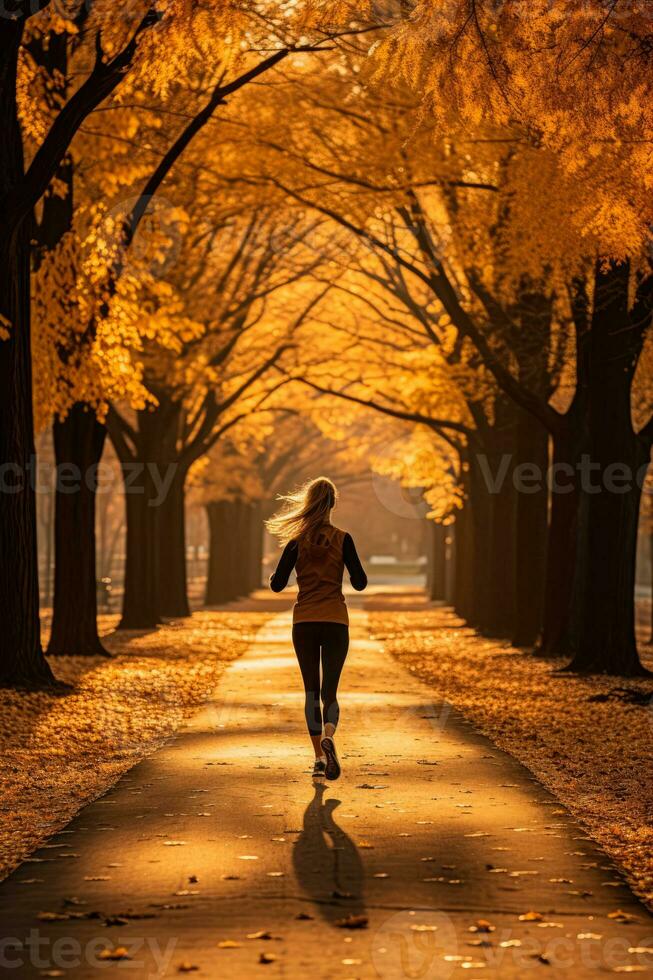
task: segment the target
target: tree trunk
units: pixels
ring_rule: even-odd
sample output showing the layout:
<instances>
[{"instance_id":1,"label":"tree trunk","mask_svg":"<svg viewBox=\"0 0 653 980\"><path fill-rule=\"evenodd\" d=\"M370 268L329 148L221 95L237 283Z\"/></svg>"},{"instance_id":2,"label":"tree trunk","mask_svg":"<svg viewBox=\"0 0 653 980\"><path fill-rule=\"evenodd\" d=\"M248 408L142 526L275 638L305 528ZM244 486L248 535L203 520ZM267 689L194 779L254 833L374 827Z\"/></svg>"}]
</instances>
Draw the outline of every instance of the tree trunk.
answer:
<instances>
[{"instance_id":1,"label":"tree trunk","mask_svg":"<svg viewBox=\"0 0 653 980\"><path fill-rule=\"evenodd\" d=\"M606 673L621 676L641 676L647 673L642 666L638 654L635 631L635 584L637 537L641 489L634 479L630 488L626 493L613 493L603 489L597 494L581 493L580 520L583 529L579 536L578 581L578 620L577 647L568 670L585 673ZM629 464L634 472L641 469L649 459L631 433L631 439L624 438L614 445L614 462ZM601 475L605 474L606 463L602 463Z\"/></svg>"},{"instance_id":2,"label":"tree trunk","mask_svg":"<svg viewBox=\"0 0 653 980\"><path fill-rule=\"evenodd\" d=\"M248 595L250 590L250 577L251 573L250 562L251 518L251 507L246 501L239 499L235 503L236 521L235 519L236 535L234 563L232 571L234 579L234 598Z\"/></svg>"},{"instance_id":3,"label":"tree trunk","mask_svg":"<svg viewBox=\"0 0 653 980\"><path fill-rule=\"evenodd\" d=\"M169 489L161 505L158 517L159 537L159 554L160 610L163 617L180 618L190 616L187 586L185 519L185 483L186 473L180 466L175 472Z\"/></svg>"},{"instance_id":4,"label":"tree trunk","mask_svg":"<svg viewBox=\"0 0 653 980\"><path fill-rule=\"evenodd\" d=\"M48 650L48 655L72 655L79 656L108 655L99 638L97 630L97 607L95 513L97 474L106 436L106 428L98 422L93 412L80 403L74 405L64 421L54 421L53 430L57 475L55 514L55 583L52 628Z\"/></svg>"},{"instance_id":5,"label":"tree trunk","mask_svg":"<svg viewBox=\"0 0 653 980\"><path fill-rule=\"evenodd\" d=\"M488 606L486 619L481 625L482 632L490 637L511 638L514 630L516 601L515 588L516 504L517 496L513 479L515 460L517 453L517 407L502 392L495 397L495 423L487 439L489 447L488 462L495 485L485 490L490 494L491 518L489 524L489 536L487 577L481 586L487 594Z\"/></svg>"},{"instance_id":6,"label":"tree trunk","mask_svg":"<svg viewBox=\"0 0 653 980\"><path fill-rule=\"evenodd\" d=\"M34 479L35 457L33 425L30 332L30 221L24 221L12 237L0 228L0 328L9 332L8 338L0 341L0 535L0 686L50 686L56 682L41 649ZM22 141L17 114L15 85L18 55L22 34L22 23L4 19L0 40L0 195L10 194L23 177L24 169Z\"/></svg>"},{"instance_id":7,"label":"tree trunk","mask_svg":"<svg viewBox=\"0 0 653 980\"><path fill-rule=\"evenodd\" d=\"M235 505L233 501L216 501L206 505L210 536L209 557L205 603L207 605L216 605L231 601L238 595L235 577L236 546L237 536Z\"/></svg>"},{"instance_id":8,"label":"tree trunk","mask_svg":"<svg viewBox=\"0 0 653 980\"><path fill-rule=\"evenodd\" d=\"M577 648L568 669L575 672L636 676L646 673L639 660L635 634L635 571L641 490L651 449L633 430L631 418L631 382L637 359L633 356L634 326L629 315L629 269L627 264L613 265L606 271L597 274L590 344L589 411L590 460L594 471L585 470L581 482L577 563L577 587L574 594L578 619Z\"/></svg>"},{"instance_id":9,"label":"tree trunk","mask_svg":"<svg viewBox=\"0 0 653 980\"><path fill-rule=\"evenodd\" d=\"M651 603L650 614L649 613L650 621L650 634L648 642L649 645L653 645L653 531L649 531L649 547L650 569L650 583L649 587Z\"/></svg>"},{"instance_id":10,"label":"tree trunk","mask_svg":"<svg viewBox=\"0 0 653 980\"><path fill-rule=\"evenodd\" d=\"M262 587L262 575L264 544L264 535L263 512L262 504L259 500L255 505L255 509L253 525L253 567L252 590L255 591Z\"/></svg>"},{"instance_id":11,"label":"tree trunk","mask_svg":"<svg viewBox=\"0 0 653 980\"><path fill-rule=\"evenodd\" d=\"M455 572L453 594L453 605L457 614L467 622L471 622L473 615L475 593L474 588L475 553L474 530L472 509L471 484L467 479L468 494L461 507L456 513L454 539L454 556Z\"/></svg>"},{"instance_id":12,"label":"tree trunk","mask_svg":"<svg viewBox=\"0 0 653 980\"><path fill-rule=\"evenodd\" d=\"M154 505L158 495L148 466L142 471L138 482L132 482L132 470L123 468L123 474L125 478L126 546L123 605L120 629L154 629L160 622L160 604L159 573L160 569L158 520L160 508Z\"/></svg>"},{"instance_id":13,"label":"tree trunk","mask_svg":"<svg viewBox=\"0 0 653 980\"><path fill-rule=\"evenodd\" d=\"M428 597L433 601L444 601L446 597L446 529L442 524L429 519L427 527L429 552L428 579Z\"/></svg>"},{"instance_id":14,"label":"tree trunk","mask_svg":"<svg viewBox=\"0 0 653 980\"><path fill-rule=\"evenodd\" d=\"M573 436L573 420L568 418L562 431L553 435L552 471L553 477L550 501L550 515L544 588L544 605L542 631L534 651L538 656L551 657L568 656L571 652L570 621L570 606L575 574L578 513L578 476L576 468L580 455L576 440ZM559 467L569 468L569 475Z\"/></svg>"},{"instance_id":15,"label":"tree trunk","mask_svg":"<svg viewBox=\"0 0 653 980\"><path fill-rule=\"evenodd\" d=\"M548 529L548 495L546 481L549 436L547 431L534 417L523 411L519 411L517 442L517 466L526 464L532 468L532 479L526 479L526 469L516 487L515 596L515 620L512 641L516 647L532 646L540 635L542 627Z\"/></svg>"}]
</instances>

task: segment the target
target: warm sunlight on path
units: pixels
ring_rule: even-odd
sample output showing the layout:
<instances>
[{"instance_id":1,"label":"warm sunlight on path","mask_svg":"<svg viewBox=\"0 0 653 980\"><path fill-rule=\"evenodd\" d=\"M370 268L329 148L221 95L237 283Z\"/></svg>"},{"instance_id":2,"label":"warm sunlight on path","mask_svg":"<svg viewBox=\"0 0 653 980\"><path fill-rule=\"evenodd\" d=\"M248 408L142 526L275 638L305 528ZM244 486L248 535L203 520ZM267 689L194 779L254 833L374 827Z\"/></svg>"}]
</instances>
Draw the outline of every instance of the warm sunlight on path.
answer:
<instances>
[{"instance_id":1,"label":"warm sunlight on path","mask_svg":"<svg viewBox=\"0 0 653 980\"><path fill-rule=\"evenodd\" d=\"M532 969L547 975L582 977L653 964L653 921L611 871L606 860L538 783L445 705L433 703L427 690L369 639L364 611L352 610L352 650L343 677L339 742L344 772L341 781L316 788L311 783L298 675L289 640L289 612L273 617L246 655L229 667L211 702L168 745L132 770L105 797L85 808L68 827L0 886L2 937L23 937L31 945L21 950L4 938L2 970L17 977L176 976L181 967L199 977L369 978L522 977ZM367 928L343 928L348 916L368 917Z\"/></svg>"}]
</instances>

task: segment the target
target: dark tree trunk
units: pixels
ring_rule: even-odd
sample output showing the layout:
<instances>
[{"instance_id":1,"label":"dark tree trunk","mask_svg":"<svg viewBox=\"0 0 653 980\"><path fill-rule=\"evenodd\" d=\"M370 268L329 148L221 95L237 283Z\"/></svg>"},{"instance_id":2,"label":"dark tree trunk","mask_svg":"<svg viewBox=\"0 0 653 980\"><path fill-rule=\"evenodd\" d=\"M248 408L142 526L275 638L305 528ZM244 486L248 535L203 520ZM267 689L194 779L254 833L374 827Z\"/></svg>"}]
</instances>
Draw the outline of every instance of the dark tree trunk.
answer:
<instances>
[{"instance_id":1,"label":"dark tree trunk","mask_svg":"<svg viewBox=\"0 0 653 980\"><path fill-rule=\"evenodd\" d=\"M159 554L158 507L154 506L157 496L150 467L145 467L138 480L132 480L133 470L122 466L125 479L126 542L123 606L119 629L153 629L160 623Z\"/></svg>"},{"instance_id":2,"label":"dark tree trunk","mask_svg":"<svg viewBox=\"0 0 653 980\"><path fill-rule=\"evenodd\" d=\"M631 417L631 382L637 361L635 328L642 328L642 322L634 324L629 313L629 269L627 263L597 272L590 344L589 418L590 454L593 472L586 470L581 480L577 566L577 588L574 594L578 617L577 646L569 669L576 672L636 676L646 673L639 660L635 634L635 570L641 489L650 455L650 445L633 431Z\"/></svg>"},{"instance_id":3,"label":"dark tree trunk","mask_svg":"<svg viewBox=\"0 0 653 980\"><path fill-rule=\"evenodd\" d=\"M456 525L453 523L447 526L445 544L446 550L445 573L445 602L449 605L453 605L454 600L456 576Z\"/></svg>"},{"instance_id":4,"label":"dark tree trunk","mask_svg":"<svg viewBox=\"0 0 653 980\"><path fill-rule=\"evenodd\" d=\"M653 531L650 531L648 537L650 568L650 583L649 588L651 604L649 616L650 628L650 633L648 641L648 645L653 645Z\"/></svg>"},{"instance_id":5,"label":"dark tree trunk","mask_svg":"<svg viewBox=\"0 0 653 980\"><path fill-rule=\"evenodd\" d=\"M260 500L255 506L254 531L253 529L254 539L253 578L252 586L254 591L258 590L262 585L262 575L264 552L264 534L263 509Z\"/></svg>"},{"instance_id":6,"label":"dark tree trunk","mask_svg":"<svg viewBox=\"0 0 653 980\"><path fill-rule=\"evenodd\" d=\"M30 333L30 226L25 220L11 237L0 227L0 326L9 332L8 339L0 339L0 462L2 466L0 500L0 686L48 686L56 683L41 649L34 479L35 459L33 426ZM23 177L24 167L22 141L17 115L15 83L22 28L21 23L3 19L0 32L0 197L11 193Z\"/></svg>"},{"instance_id":7,"label":"dark tree trunk","mask_svg":"<svg viewBox=\"0 0 653 980\"><path fill-rule=\"evenodd\" d=\"M150 629L160 624L162 615L183 616L189 614L186 590L184 488L186 469L180 465L176 448L177 430L181 408L162 392L155 391L159 404L156 409L138 411L137 426L129 429L129 443L116 416L110 417L109 423L112 439L121 463L125 481L126 531L126 555L123 612L120 629Z\"/></svg>"},{"instance_id":8,"label":"dark tree trunk","mask_svg":"<svg viewBox=\"0 0 653 980\"><path fill-rule=\"evenodd\" d=\"M595 495L581 493L578 571L578 592L574 594L578 607L576 648L569 670L585 673L607 673L619 676L640 676L646 673L639 659L635 631L635 585L637 538L641 491L635 479L626 493L613 493L603 490ZM629 440L625 437L613 445L614 461L629 465L635 473L649 461L634 436ZM605 462L600 473L605 473Z\"/></svg>"},{"instance_id":9,"label":"dark tree trunk","mask_svg":"<svg viewBox=\"0 0 653 980\"><path fill-rule=\"evenodd\" d=\"M95 513L97 474L106 436L106 429L86 406L76 403L63 421L54 421L53 434L58 477L56 490L55 519L55 584L52 628L48 651L49 655L90 656L107 653L98 636L97 625L96 549L95 544Z\"/></svg>"},{"instance_id":10,"label":"dark tree trunk","mask_svg":"<svg viewBox=\"0 0 653 980\"><path fill-rule=\"evenodd\" d=\"M251 507L247 502L238 499L234 505L236 516L235 524L236 528L236 535L234 563L232 569L234 580L234 597L242 597L250 593L250 576L251 572L250 561Z\"/></svg>"},{"instance_id":11,"label":"dark tree trunk","mask_svg":"<svg viewBox=\"0 0 653 980\"><path fill-rule=\"evenodd\" d=\"M548 529L548 495L546 481L549 435L545 428L530 414L520 410L518 420L518 436L517 466L532 466L528 480L525 475L530 471L522 470L516 488L515 596L515 621L512 641L515 646L524 647L533 645L540 634L542 627Z\"/></svg>"},{"instance_id":12,"label":"dark tree trunk","mask_svg":"<svg viewBox=\"0 0 653 980\"><path fill-rule=\"evenodd\" d=\"M488 607L486 619L481 625L482 632L491 637L511 638L514 630L516 597L515 592L516 495L513 476L517 446L517 406L500 393L495 400L495 423L488 440L490 447L488 461L494 482L494 487L485 487L490 496L491 518L489 525L489 536L487 577L482 586L488 597Z\"/></svg>"},{"instance_id":13,"label":"dark tree trunk","mask_svg":"<svg viewBox=\"0 0 653 980\"><path fill-rule=\"evenodd\" d=\"M163 616L171 618L186 617L190 615L187 586L186 546L185 527L185 471L179 466L175 472L169 489L160 507L158 518L159 535L160 585L160 611Z\"/></svg>"},{"instance_id":14,"label":"dark tree trunk","mask_svg":"<svg viewBox=\"0 0 653 980\"><path fill-rule=\"evenodd\" d=\"M553 436L551 502L544 588L544 605L542 631L534 652L538 655L546 657L562 657L570 655L572 646L570 613L571 599L575 578L576 556L576 546L578 531L578 502L579 494L577 466L580 458L580 434L578 427L580 412L572 406L560 431Z\"/></svg>"},{"instance_id":15,"label":"dark tree trunk","mask_svg":"<svg viewBox=\"0 0 653 980\"><path fill-rule=\"evenodd\" d=\"M433 601L444 601L446 597L446 537L447 531L443 524L429 519L427 527L429 553L428 576L428 597Z\"/></svg>"},{"instance_id":16,"label":"dark tree trunk","mask_svg":"<svg viewBox=\"0 0 653 980\"><path fill-rule=\"evenodd\" d=\"M211 502L205 505L209 534L209 546L207 568L207 576L205 594L205 606L220 604L223 590L222 585L222 577L224 573L220 551L220 543L222 524L220 510L221 502Z\"/></svg>"},{"instance_id":17,"label":"dark tree trunk","mask_svg":"<svg viewBox=\"0 0 653 980\"><path fill-rule=\"evenodd\" d=\"M474 582L475 560L476 556L474 536L473 509L473 498L471 488L471 481L467 479L467 496L463 503L461 508L456 511L454 539L454 553L455 573L453 595L453 605L457 614L466 621L472 623L475 597Z\"/></svg>"},{"instance_id":18,"label":"dark tree trunk","mask_svg":"<svg viewBox=\"0 0 653 980\"><path fill-rule=\"evenodd\" d=\"M205 605L216 605L231 601L238 596L235 573L237 557L237 546L236 509L233 501L223 501L207 503L206 508L209 525L210 542Z\"/></svg>"}]
</instances>

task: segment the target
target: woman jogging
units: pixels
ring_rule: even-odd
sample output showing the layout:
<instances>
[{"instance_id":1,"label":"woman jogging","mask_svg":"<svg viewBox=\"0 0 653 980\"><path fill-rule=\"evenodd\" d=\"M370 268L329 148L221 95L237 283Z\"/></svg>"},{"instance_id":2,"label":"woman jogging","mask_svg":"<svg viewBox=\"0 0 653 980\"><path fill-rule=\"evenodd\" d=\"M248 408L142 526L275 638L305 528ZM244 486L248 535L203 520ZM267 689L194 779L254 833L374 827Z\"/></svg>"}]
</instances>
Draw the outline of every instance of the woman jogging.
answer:
<instances>
[{"instance_id":1,"label":"woman jogging","mask_svg":"<svg viewBox=\"0 0 653 980\"><path fill-rule=\"evenodd\" d=\"M360 592L367 586L367 578L350 535L331 524L330 516L338 498L336 488L329 479L321 477L307 483L297 491L281 498L287 506L267 522L267 527L285 546L276 570L269 581L272 590L279 593L287 586L292 569L296 569L298 596L294 607L292 637L305 689L305 717L315 754L314 777L323 776L330 780L338 779L341 771L334 740L339 714L337 696L338 684L349 646L348 611L342 591L343 570L347 568L353 588Z\"/></svg>"}]
</instances>

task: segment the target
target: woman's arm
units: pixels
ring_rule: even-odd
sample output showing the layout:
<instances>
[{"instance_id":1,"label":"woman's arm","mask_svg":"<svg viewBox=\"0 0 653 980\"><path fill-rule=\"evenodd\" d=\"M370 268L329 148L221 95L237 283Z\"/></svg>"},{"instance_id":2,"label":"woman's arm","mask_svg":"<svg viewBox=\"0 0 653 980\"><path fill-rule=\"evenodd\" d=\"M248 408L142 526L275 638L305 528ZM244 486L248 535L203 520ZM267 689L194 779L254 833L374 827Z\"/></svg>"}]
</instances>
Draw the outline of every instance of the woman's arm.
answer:
<instances>
[{"instance_id":1,"label":"woman's arm","mask_svg":"<svg viewBox=\"0 0 653 980\"><path fill-rule=\"evenodd\" d=\"M270 578L270 587L275 593L279 593L287 586L290 575L295 565L298 554L298 547L296 541L291 541L285 547L275 571Z\"/></svg>"},{"instance_id":2,"label":"woman's arm","mask_svg":"<svg viewBox=\"0 0 653 980\"><path fill-rule=\"evenodd\" d=\"M349 574L352 587L357 591L363 591L366 587L368 583L367 577L359 558L352 538L350 534L346 532L343 543L343 556L344 562Z\"/></svg>"}]
</instances>

